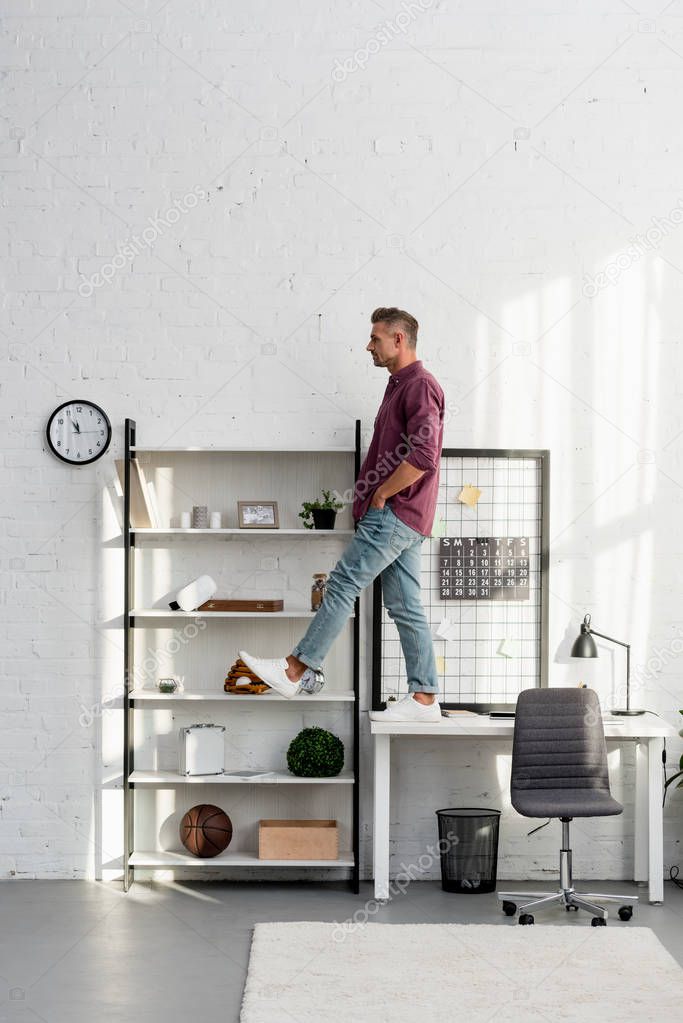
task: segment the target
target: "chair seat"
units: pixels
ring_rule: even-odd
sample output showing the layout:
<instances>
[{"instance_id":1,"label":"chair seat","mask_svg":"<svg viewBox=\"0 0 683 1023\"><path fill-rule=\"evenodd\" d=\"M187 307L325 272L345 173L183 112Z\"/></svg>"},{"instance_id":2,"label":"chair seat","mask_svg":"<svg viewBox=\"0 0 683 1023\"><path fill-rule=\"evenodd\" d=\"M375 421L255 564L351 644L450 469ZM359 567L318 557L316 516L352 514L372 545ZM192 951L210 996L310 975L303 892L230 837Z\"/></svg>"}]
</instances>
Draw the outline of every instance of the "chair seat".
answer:
<instances>
[{"instance_id":1,"label":"chair seat","mask_svg":"<svg viewBox=\"0 0 683 1023\"><path fill-rule=\"evenodd\" d=\"M511 796L512 805L517 812L526 817L550 818L569 817L585 817L617 815L623 813L623 806L614 799L608 792L601 789L577 788L548 788L528 790L512 789Z\"/></svg>"}]
</instances>

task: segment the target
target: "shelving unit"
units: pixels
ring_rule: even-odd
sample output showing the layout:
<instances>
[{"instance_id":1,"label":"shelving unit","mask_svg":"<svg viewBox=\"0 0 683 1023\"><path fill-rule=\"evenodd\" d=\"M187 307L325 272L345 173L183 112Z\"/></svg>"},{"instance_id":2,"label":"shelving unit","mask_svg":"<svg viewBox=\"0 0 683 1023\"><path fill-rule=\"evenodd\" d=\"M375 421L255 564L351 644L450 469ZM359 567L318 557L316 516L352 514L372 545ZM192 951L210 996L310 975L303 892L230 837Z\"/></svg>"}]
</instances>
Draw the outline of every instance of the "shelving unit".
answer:
<instances>
[{"instance_id":1,"label":"shelving unit","mask_svg":"<svg viewBox=\"0 0 683 1023\"><path fill-rule=\"evenodd\" d=\"M299 785L324 784L354 784L354 772L344 772L332 778L303 778L292 775L287 772L272 772L262 777L250 778L248 782L241 778L226 775L206 776L201 777L195 776L187 777L176 772L168 771L133 771L130 776L129 781L131 785L144 785L157 787L169 785L188 784L216 784L220 785L231 784L295 784Z\"/></svg>"},{"instance_id":2,"label":"shelving unit","mask_svg":"<svg viewBox=\"0 0 683 1023\"><path fill-rule=\"evenodd\" d=\"M130 861L131 867L167 869L181 867L192 867L196 865L196 858L187 853L173 852L139 851L132 854ZM353 851L341 852L337 860L268 860L270 867L325 867L353 867L355 862ZM256 854L232 853L228 850L206 861L206 869L226 867L255 867L262 866L264 861L260 860Z\"/></svg>"},{"instance_id":3,"label":"shelving unit","mask_svg":"<svg viewBox=\"0 0 683 1023\"><path fill-rule=\"evenodd\" d=\"M180 535L196 537L207 536L229 539L237 537L245 539L245 530L241 528L221 528L217 529L207 528L196 529L179 527L166 529L159 528L143 527L131 531L140 536L171 536ZM309 530L303 529L258 529L259 536L285 536L291 539L324 539L332 536L336 537L345 536L349 538L354 534L354 530Z\"/></svg>"},{"instance_id":4,"label":"shelving unit","mask_svg":"<svg viewBox=\"0 0 683 1023\"><path fill-rule=\"evenodd\" d=\"M295 641L315 614L306 608L312 571L331 568L354 533L349 507L342 511L340 529L319 531L295 528L301 501L325 488L350 490L360 470L360 421L356 421L354 446L318 448L209 447L145 448L136 446L136 423L126 418L124 480L124 715L123 720L124 890L128 891L136 869L214 871L218 868L339 868L347 872L354 892L359 891L359 598L349 623L350 645L341 637L326 660L326 687L319 693L286 699L273 692L257 695L226 695L222 681L240 646L270 656L267 647ZM258 819L270 817L338 817L342 850L336 860L260 860L256 851ZM260 572L269 578L266 562L290 583L282 612L181 612L167 608L179 586L207 570L218 580L218 596L232 596L242 582L250 594L258 590L252 577ZM259 756L273 759L261 777L241 778L231 774L190 778L177 772L178 728L201 719L226 726L226 771L254 770L234 761L248 755L250 738ZM333 778L299 778L287 772L283 750L301 727L317 723L338 733L344 721L346 761L343 773ZM233 821L234 839L224 854L201 860L184 851L177 830L184 812L199 801L214 802L242 785L240 800L224 807ZM186 529L175 526L180 510L199 502L232 513L238 499L279 501L282 529ZM158 528L135 528L131 522L131 459L135 456L154 480L164 524ZM155 689L156 677L185 674L185 690L171 695ZM177 648L176 635L194 629L196 637ZM221 581L231 557L238 567ZM279 571L280 560L291 566L289 574ZM269 738L260 742L259 726Z\"/></svg>"},{"instance_id":5,"label":"shelving unit","mask_svg":"<svg viewBox=\"0 0 683 1023\"><path fill-rule=\"evenodd\" d=\"M164 702L200 701L229 702L244 700L253 703L254 697L248 694L239 694L227 695L223 692L209 693L194 691L185 691L178 693L161 693L155 690L140 690L131 690L129 694L129 701ZM324 690L314 695L300 694L290 698L290 703L301 702L307 704L318 702L346 702L355 700L355 695L352 690L329 693ZM259 703L284 702L284 698L271 690L258 696Z\"/></svg>"},{"instance_id":6,"label":"shelving unit","mask_svg":"<svg viewBox=\"0 0 683 1023\"><path fill-rule=\"evenodd\" d=\"M232 618L240 619L263 618L271 620L276 620L306 618L315 618L315 612L300 610L267 612L259 611L240 612L236 611L177 611L151 608L149 609L132 609L129 613L130 619L141 618L163 618L188 619L205 618L209 619Z\"/></svg>"}]
</instances>

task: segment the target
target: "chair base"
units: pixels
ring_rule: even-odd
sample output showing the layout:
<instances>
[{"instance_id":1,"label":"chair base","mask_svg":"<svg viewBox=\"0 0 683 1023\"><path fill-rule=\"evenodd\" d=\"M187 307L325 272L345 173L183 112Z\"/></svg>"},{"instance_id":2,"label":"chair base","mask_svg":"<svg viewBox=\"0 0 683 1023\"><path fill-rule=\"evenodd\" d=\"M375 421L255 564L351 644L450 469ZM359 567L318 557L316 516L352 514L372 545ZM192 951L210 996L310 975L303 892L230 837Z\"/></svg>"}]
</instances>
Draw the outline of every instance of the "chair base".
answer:
<instances>
[{"instance_id":1,"label":"chair base","mask_svg":"<svg viewBox=\"0 0 683 1023\"><path fill-rule=\"evenodd\" d=\"M589 901L594 899L603 902L616 902L620 904L620 909L632 906L638 902L638 897L623 895L611 895L600 893L579 893L574 888L562 889L555 893L527 892L497 892L498 901L514 906L513 912L508 914L519 913L520 916L530 914L532 910L558 903L564 906L566 910L574 909L581 910L591 913L592 917L607 920L609 916L608 910L594 902Z\"/></svg>"},{"instance_id":2,"label":"chair base","mask_svg":"<svg viewBox=\"0 0 683 1023\"><path fill-rule=\"evenodd\" d=\"M619 913L620 918L625 921L631 918L633 906L639 901L637 896L577 892L573 886L572 877L572 853L569 847L569 823L572 818L561 818L563 833L563 847L560 851L560 888L556 893L540 892L497 892L498 901L502 902L505 913L510 916L519 913L520 923L534 923L531 911L558 903L567 910L581 910L591 913L593 925L606 924L609 915L607 910L599 902L615 902L620 904Z\"/></svg>"}]
</instances>

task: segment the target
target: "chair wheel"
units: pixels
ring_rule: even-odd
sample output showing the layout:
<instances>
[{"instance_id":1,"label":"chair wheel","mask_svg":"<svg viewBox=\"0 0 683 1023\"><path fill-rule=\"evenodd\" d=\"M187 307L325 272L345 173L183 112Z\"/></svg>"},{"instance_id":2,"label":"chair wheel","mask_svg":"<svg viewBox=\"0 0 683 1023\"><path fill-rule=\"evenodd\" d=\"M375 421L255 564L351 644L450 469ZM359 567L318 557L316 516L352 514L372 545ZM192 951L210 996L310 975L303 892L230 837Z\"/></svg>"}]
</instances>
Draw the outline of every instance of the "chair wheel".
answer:
<instances>
[{"instance_id":1,"label":"chair wheel","mask_svg":"<svg viewBox=\"0 0 683 1023\"><path fill-rule=\"evenodd\" d=\"M533 915L526 913L522 913L519 918L519 925L534 925L534 919Z\"/></svg>"},{"instance_id":2,"label":"chair wheel","mask_svg":"<svg viewBox=\"0 0 683 1023\"><path fill-rule=\"evenodd\" d=\"M517 909L516 904L510 901L505 900L502 904L503 911L506 916L510 917L515 915Z\"/></svg>"},{"instance_id":3,"label":"chair wheel","mask_svg":"<svg viewBox=\"0 0 683 1023\"><path fill-rule=\"evenodd\" d=\"M591 924L593 927L606 926L607 922L605 918L599 917L593 917L591 920Z\"/></svg>"},{"instance_id":4,"label":"chair wheel","mask_svg":"<svg viewBox=\"0 0 683 1023\"><path fill-rule=\"evenodd\" d=\"M572 905L568 905L565 907L567 911L571 911L578 912L578 906Z\"/></svg>"},{"instance_id":5,"label":"chair wheel","mask_svg":"<svg viewBox=\"0 0 683 1023\"><path fill-rule=\"evenodd\" d=\"M631 920L633 913L633 907L629 905L619 907L618 913L620 920L625 921L625 922Z\"/></svg>"}]
</instances>

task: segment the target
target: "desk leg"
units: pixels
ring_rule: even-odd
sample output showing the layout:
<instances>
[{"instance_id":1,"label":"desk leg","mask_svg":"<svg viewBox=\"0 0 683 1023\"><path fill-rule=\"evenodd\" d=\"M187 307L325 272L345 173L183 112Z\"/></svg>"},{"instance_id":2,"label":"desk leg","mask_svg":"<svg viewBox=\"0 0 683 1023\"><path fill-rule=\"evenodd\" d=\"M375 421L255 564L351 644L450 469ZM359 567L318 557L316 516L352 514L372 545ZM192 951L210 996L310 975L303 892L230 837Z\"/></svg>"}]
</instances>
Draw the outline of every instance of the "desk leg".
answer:
<instances>
[{"instance_id":1,"label":"desk leg","mask_svg":"<svg viewBox=\"0 0 683 1023\"><path fill-rule=\"evenodd\" d=\"M649 903L662 903L664 894L663 883L663 804L662 781L662 761L663 741L662 737L650 737L648 741L648 812L649 824L648 847Z\"/></svg>"},{"instance_id":2,"label":"desk leg","mask_svg":"<svg viewBox=\"0 0 683 1023\"><path fill-rule=\"evenodd\" d=\"M640 739L635 743L635 756L636 782L634 816L634 879L636 883L645 884L648 878L648 836L649 830L648 807L648 789L649 785L648 764L648 748L646 740Z\"/></svg>"},{"instance_id":3,"label":"desk leg","mask_svg":"<svg viewBox=\"0 0 683 1023\"><path fill-rule=\"evenodd\" d=\"M374 866L374 895L376 899L389 899L389 854L390 800L390 734L375 734L374 739L374 817L373 840Z\"/></svg>"}]
</instances>

